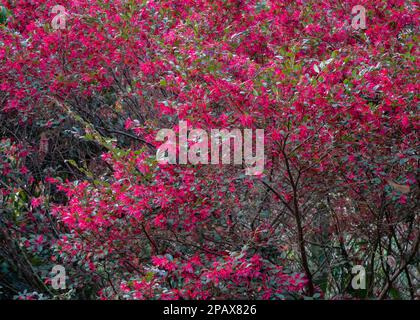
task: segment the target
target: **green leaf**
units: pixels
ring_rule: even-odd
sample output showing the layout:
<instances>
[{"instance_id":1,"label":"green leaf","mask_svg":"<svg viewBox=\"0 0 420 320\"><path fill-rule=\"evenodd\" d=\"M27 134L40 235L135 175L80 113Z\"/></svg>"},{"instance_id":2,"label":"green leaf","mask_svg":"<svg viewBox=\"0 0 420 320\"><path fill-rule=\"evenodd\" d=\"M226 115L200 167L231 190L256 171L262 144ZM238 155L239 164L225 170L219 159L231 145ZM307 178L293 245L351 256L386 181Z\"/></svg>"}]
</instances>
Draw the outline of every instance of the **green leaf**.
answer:
<instances>
[{"instance_id":1,"label":"green leaf","mask_svg":"<svg viewBox=\"0 0 420 320\"><path fill-rule=\"evenodd\" d=\"M0 6L0 24L5 24L7 21L7 19L10 14L10 13L4 6Z\"/></svg>"}]
</instances>

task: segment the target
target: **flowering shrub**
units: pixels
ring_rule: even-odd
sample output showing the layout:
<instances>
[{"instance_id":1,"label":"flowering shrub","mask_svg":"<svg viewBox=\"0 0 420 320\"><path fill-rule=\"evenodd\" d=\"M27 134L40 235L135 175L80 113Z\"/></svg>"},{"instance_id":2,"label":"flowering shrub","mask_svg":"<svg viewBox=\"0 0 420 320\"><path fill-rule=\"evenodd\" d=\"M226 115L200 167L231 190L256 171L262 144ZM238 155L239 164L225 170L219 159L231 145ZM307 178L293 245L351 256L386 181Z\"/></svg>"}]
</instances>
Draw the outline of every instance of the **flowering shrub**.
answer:
<instances>
[{"instance_id":1,"label":"flowering shrub","mask_svg":"<svg viewBox=\"0 0 420 320\"><path fill-rule=\"evenodd\" d=\"M418 34L418 5L413 1L392 0L302 1L213 0L175 1L70 0L63 3L66 11L57 17L56 0L2 1L0 20L0 169L1 219L0 280L5 296L27 296L24 290L35 292L27 297L127 299L228 299L373 298L415 298L416 260L418 263L419 229L418 201L419 189ZM173 165L156 162L157 132L163 128L177 129L180 120L200 129L265 129L265 172L247 177L243 165ZM67 290L51 289L49 272L54 264L67 267ZM352 287L352 266L365 266L368 285L361 291ZM366 28L354 28L352 9L359 4L366 9Z\"/></svg>"}]
</instances>

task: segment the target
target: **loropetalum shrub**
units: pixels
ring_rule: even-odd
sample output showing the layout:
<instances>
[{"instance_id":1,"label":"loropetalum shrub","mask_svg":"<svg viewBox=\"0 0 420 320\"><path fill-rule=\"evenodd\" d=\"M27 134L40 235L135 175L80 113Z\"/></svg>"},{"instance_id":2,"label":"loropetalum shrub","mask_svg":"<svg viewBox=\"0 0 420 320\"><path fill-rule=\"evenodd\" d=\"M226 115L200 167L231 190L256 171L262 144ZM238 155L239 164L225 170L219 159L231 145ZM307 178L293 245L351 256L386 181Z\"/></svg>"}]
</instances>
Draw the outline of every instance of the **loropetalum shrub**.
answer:
<instances>
[{"instance_id":1,"label":"loropetalum shrub","mask_svg":"<svg viewBox=\"0 0 420 320\"><path fill-rule=\"evenodd\" d=\"M7 10L2 11L0 30L0 86L2 133L0 161L1 178L2 242L14 250L1 250L1 261L9 274L21 265L13 257L21 251L27 255L27 276L7 280L9 292L26 297L25 288L51 298L206 299L246 298L250 299L333 298L415 298L419 241L418 212L419 179L417 54L418 6L414 1L242 1L238 0L188 1L65 1L65 28L56 30L51 23L56 1L0 1ZM179 121L186 121L191 128L214 129L265 129L265 171L256 176L247 176L241 165L178 165L157 163L155 134L162 128L178 129ZM56 264L65 265L69 277L65 293L50 289L47 269ZM367 289L358 291L351 288L351 267L362 264L367 270ZM366 29L356 29L351 25L353 6L366 7ZM24 148L26 152L16 153L12 145Z\"/></svg>"}]
</instances>

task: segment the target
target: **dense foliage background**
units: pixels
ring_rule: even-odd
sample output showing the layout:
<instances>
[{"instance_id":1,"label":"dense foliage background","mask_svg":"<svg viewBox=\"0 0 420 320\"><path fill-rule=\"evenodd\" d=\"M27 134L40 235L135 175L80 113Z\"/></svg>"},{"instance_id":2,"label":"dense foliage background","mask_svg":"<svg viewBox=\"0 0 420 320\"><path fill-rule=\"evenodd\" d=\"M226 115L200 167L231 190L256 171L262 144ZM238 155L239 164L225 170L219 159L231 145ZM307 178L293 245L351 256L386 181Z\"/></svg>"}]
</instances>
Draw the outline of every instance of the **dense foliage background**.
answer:
<instances>
[{"instance_id":1,"label":"dense foliage background","mask_svg":"<svg viewBox=\"0 0 420 320\"><path fill-rule=\"evenodd\" d=\"M59 4L56 0L1 0L0 32L0 298L41 299L301 299L419 299L419 167L418 2L395 0L260 0L141 0L69 0ZM164 165L156 163L156 132L162 128L176 128L182 119L195 128L264 128L266 163L263 175L247 176L242 166ZM55 265L64 265L67 275L66 290L54 290L51 285L51 271ZM352 268L358 264L365 268L367 281L364 291L352 288ZM353 6L366 7L366 29L356 29L351 26ZM63 5L67 11L64 30L52 28L53 6Z\"/></svg>"}]
</instances>

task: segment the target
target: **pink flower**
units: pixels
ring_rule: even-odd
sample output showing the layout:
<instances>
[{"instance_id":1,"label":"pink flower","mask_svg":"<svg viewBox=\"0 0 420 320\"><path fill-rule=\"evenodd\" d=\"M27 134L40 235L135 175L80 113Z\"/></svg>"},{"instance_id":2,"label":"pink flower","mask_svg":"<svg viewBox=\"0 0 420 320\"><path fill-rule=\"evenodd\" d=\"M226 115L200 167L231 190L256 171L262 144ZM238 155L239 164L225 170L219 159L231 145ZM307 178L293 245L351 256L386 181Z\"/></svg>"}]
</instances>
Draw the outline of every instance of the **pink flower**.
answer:
<instances>
[{"instance_id":1,"label":"pink flower","mask_svg":"<svg viewBox=\"0 0 420 320\"><path fill-rule=\"evenodd\" d=\"M409 119L407 115L403 115L405 116L402 116L401 120L401 124L404 129L405 127L405 129L409 127L410 123Z\"/></svg>"},{"instance_id":2,"label":"pink flower","mask_svg":"<svg viewBox=\"0 0 420 320\"><path fill-rule=\"evenodd\" d=\"M26 166L22 166L19 171L21 174L27 174L29 171Z\"/></svg>"},{"instance_id":3,"label":"pink flower","mask_svg":"<svg viewBox=\"0 0 420 320\"><path fill-rule=\"evenodd\" d=\"M34 208L36 208L40 206L43 202L43 198L41 197L37 198L32 198L31 202L31 206Z\"/></svg>"}]
</instances>

